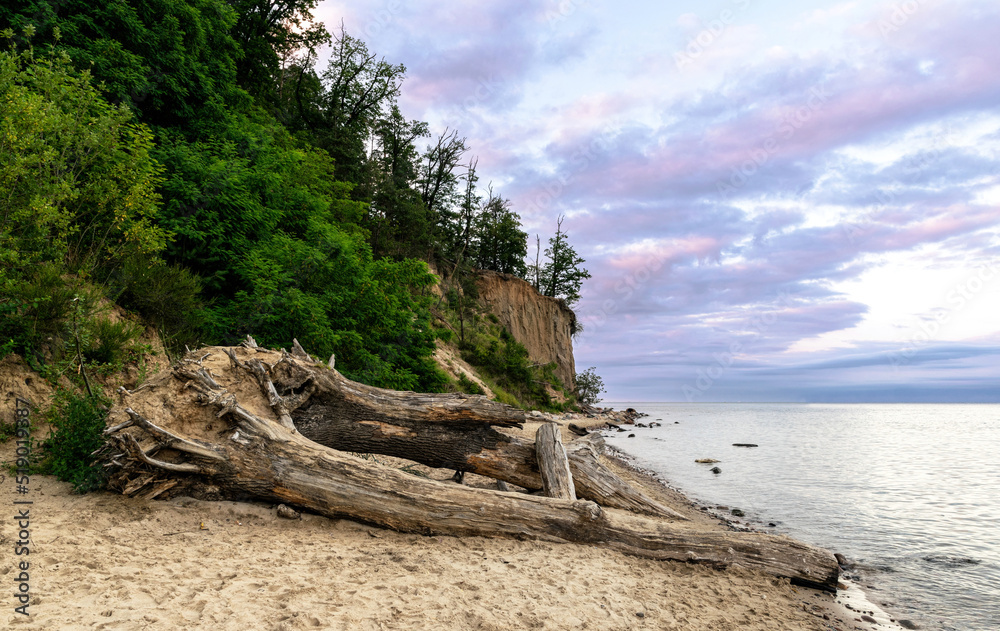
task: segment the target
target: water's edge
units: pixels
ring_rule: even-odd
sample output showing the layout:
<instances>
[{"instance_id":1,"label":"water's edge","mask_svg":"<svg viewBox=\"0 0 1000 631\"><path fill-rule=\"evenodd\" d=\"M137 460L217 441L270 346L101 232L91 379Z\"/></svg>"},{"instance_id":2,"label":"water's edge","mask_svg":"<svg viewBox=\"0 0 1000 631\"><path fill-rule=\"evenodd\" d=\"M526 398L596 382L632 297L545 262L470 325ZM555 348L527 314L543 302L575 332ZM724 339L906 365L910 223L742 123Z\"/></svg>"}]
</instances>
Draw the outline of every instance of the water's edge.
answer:
<instances>
[{"instance_id":1,"label":"water's edge","mask_svg":"<svg viewBox=\"0 0 1000 631\"><path fill-rule=\"evenodd\" d=\"M975 478L954 473L964 449L975 450L965 433L950 431L962 424L950 421L934 425L937 416L961 416L962 406L947 409L849 406L831 407L784 404L740 406L631 403L613 405L620 410L626 405L651 414L666 426L655 429L628 427L628 433L609 433L607 443L631 469L636 469L738 530L783 534L845 555L857 564L843 574L857 586L841 596L868 591L869 610L891 612L884 617L916 621L920 628L969 631L988 630L996 616L996 540L987 528L997 509L996 502L981 498L994 496L990 475L992 469L980 462L971 467L981 473ZM892 441L905 437L891 453L913 451L922 466L888 464L885 457L869 462L843 434L879 443L879 423ZM995 436L994 416L1000 418L1000 406L975 409L973 430L982 430L984 413L988 411L987 438ZM694 456L720 456L723 474L713 476L706 465L693 465ZM833 452L832 462L849 461L831 476L828 463L811 461L816 453ZM757 449L736 450L728 441L757 439L772 443ZM788 493L761 492L761 487L791 487ZM931 443L927 451L939 459L928 463L920 442ZM815 419L834 415L833 431ZM812 466L817 480L796 479ZM924 528L926 504L936 513ZM867 415L861 425L852 425L850 416ZM743 416L736 422L718 420L725 415ZM754 415L767 417L771 427L764 427ZM736 516L730 511L740 506L745 514ZM948 430L943 438L935 434L942 427ZM871 539L883 547L868 549ZM909 483L920 491L916 494L906 487ZM849 460L858 456L864 467ZM930 611L919 605L934 603ZM801 486L809 490L800 499ZM967 531L980 536L961 537Z\"/></svg>"}]
</instances>

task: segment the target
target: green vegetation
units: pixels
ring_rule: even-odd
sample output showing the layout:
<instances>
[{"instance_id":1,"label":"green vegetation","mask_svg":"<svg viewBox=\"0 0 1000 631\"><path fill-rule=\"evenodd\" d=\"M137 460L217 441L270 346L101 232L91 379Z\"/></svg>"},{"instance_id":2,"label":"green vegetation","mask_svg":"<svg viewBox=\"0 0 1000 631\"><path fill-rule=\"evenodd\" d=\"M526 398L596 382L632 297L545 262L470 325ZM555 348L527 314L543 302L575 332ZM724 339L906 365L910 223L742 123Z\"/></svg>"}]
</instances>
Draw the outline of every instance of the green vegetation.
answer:
<instances>
[{"instance_id":1,"label":"green vegetation","mask_svg":"<svg viewBox=\"0 0 1000 631\"><path fill-rule=\"evenodd\" d=\"M102 467L97 462L94 453L102 448L104 444L102 433L105 427L105 419L111 401L98 397L92 397L68 391L60 391L46 417L53 431L44 445L42 460L33 467L33 472L53 475L63 481L71 483L76 491L82 493L102 488L105 483Z\"/></svg>"},{"instance_id":2,"label":"green vegetation","mask_svg":"<svg viewBox=\"0 0 1000 631\"><path fill-rule=\"evenodd\" d=\"M439 316L438 324L453 337L458 337L451 332L461 329L462 335L457 344L462 358L476 369L485 384L496 396L496 400L517 407L557 412L567 410L572 398L565 395L563 384L554 376L555 364L538 365L532 362L525 347L514 339L493 314L484 313L477 307L465 308L464 313L456 307L456 303L476 305L474 301L464 301L459 292L453 290L447 295L453 307ZM481 388L466 378L459 378L458 390L472 394L482 393ZM553 394L568 401L559 402Z\"/></svg>"},{"instance_id":3,"label":"green vegetation","mask_svg":"<svg viewBox=\"0 0 1000 631\"><path fill-rule=\"evenodd\" d=\"M577 373L575 377L577 398L580 403L587 405L594 405L602 400L599 396L605 392L604 385L602 378L596 374L596 367L590 367L581 373Z\"/></svg>"},{"instance_id":4,"label":"green vegetation","mask_svg":"<svg viewBox=\"0 0 1000 631\"><path fill-rule=\"evenodd\" d=\"M0 206L0 335L9 349L26 354L62 337L76 294L89 290L88 279L114 269L125 255L152 256L164 248L169 233L154 222L159 199L160 167L151 157L152 137L148 129L136 124L128 108L110 105L91 84L88 73L75 74L66 55L59 53L38 57L31 51L0 53L0 188L4 193Z\"/></svg>"},{"instance_id":5,"label":"green vegetation","mask_svg":"<svg viewBox=\"0 0 1000 631\"><path fill-rule=\"evenodd\" d=\"M585 261L568 242L568 236L561 227L566 217L560 216L557 221L557 232L549 241L549 246L545 251L546 262L540 265L536 252L536 261L530 271L535 288L546 296L564 298L569 306L579 301L582 282L592 276L582 265Z\"/></svg>"},{"instance_id":6,"label":"green vegetation","mask_svg":"<svg viewBox=\"0 0 1000 631\"><path fill-rule=\"evenodd\" d=\"M98 4L79 0L11 0L0 7L0 356L18 352L48 378L67 377L90 393L87 404L64 398L56 411L74 416L72 427L88 427L101 404L88 379L141 362L143 323L155 327L170 353L199 344L232 344L251 333L263 345L287 347L295 337L314 355L337 357L337 368L352 379L383 387L430 391L477 388L472 382L451 383L431 359L436 338L453 337L465 358L483 370L501 401L559 409L548 393L561 388L550 367L531 365L523 348L480 313L474 290L478 268L530 277L544 294L576 301L585 272L560 223L542 262L526 267L526 236L511 202L488 186L481 193L476 159L456 129L432 134L427 123L404 119L397 105L407 69L382 59L345 31L332 34L312 19L317 0L115 0ZM447 300L433 298L429 262L442 272ZM135 322L109 314L114 303L138 317ZM91 484L84 474L65 473L82 486ZM432 327L432 312L452 328Z\"/></svg>"},{"instance_id":7,"label":"green vegetation","mask_svg":"<svg viewBox=\"0 0 1000 631\"><path fill-rule=\"evenodd\" d=\"M464 374L460 374L458 378L458 386L460 391L469 394L482 395L486 393L479 385L471 380Z\"/></svg>"}]
</instances>

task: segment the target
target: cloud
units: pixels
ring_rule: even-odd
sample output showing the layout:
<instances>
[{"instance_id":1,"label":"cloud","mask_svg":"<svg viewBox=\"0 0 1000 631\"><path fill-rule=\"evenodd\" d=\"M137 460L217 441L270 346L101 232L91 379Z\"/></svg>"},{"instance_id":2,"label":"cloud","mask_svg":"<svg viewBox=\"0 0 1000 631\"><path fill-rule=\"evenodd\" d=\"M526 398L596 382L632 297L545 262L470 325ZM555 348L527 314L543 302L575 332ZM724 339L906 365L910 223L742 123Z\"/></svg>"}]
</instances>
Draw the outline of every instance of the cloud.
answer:
<instances>
[{"instance_id":1,"label":"cloud","mask_svg":"<svg viewBox=\"0 0 1000 631\"><path fill-rule=\"evenodd\" d=\"M998 190L1000 75L1000 8L989 2L919 3L919 11L893 18L896 4L834 3L756 23L758 12L744 13L711 45L696 69L677 69L672 47L696 35L714 16L702 14L700 5L678 8L656 43L633 39L630 18L579 3L490 0L474 4L421 1L354 6L347 22L368 31L372 48L409 68L402 101L408 115L458 127L480 158L480 174L501 184L531 234L549 238L560 213L568 216L564 226L594 277L584 286L578 312L586 328L576 350L582 365L597 365L616 395L649 398L651 392L678 392L735 342L742 345L741 357L711 389L711 397L849 398L853 396L918 396L922 390L905 382L938 383L943 372L962 372L968 380L959 390L975 398L995 356L988 344L924 348L905 376L882 376L878 358L892 345L840 347L818 360L789 364L789 350L799 341L859 326L872 311L842 289L894 254L923 252L937 264L956 266L1000 253ZM829 44L818 48L802 42L813 32Z\"/></svg>"}]
</instances>

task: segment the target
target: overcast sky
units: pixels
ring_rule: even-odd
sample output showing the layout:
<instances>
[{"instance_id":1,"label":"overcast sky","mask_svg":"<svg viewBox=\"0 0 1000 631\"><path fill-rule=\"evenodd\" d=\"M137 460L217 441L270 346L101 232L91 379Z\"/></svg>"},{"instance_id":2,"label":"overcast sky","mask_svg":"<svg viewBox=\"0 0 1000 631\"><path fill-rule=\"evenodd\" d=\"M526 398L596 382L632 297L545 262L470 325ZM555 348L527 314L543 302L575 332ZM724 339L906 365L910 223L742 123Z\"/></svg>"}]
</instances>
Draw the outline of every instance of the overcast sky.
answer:
<instances>
[{"instance_id":1,"label":"overcast sky","mask_svg":"<svg viewBox=\"0 0 1000 631\"><path fill-rule=\"evenodd\" d=\"M401 106L405 116L429 122L432 129L457 128L479 158L479 173L512 201L527 230L547 241L562 213L572 242L592 275L575 310L586 328L575 344L577 370L595 365L607 384L607 401L1000 401L1000 40L1000 5L995 1L862 2L731 0L693 2L479 0L392 0L385 2L322 2L318 14L328 27L343 25L389 61L407 66Z\"/></svg>"}]
</instances>

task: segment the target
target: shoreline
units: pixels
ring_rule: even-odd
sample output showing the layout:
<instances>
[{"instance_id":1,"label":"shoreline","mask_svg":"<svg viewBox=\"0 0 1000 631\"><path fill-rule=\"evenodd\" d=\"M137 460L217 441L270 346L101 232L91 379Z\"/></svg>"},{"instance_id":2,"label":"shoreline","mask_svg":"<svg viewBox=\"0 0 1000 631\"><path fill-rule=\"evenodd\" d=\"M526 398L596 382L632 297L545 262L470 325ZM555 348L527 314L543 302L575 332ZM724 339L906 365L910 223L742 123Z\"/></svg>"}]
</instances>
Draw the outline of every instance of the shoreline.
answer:
<instances>
[{"instance_id":1,"label":"shoreline","mask_svg":"<svg viewBox=\"0 0 1000 631\"><path fill-rule=\"evenodd\" d=\"M701 565L639 558L596 546L528 540L432 536L394 532L348 520L303 514L299 520L278 519L275 506L257 503L209 502L182 497L167 501L138 499L105 492L74 496L68 485L47 476L33 476L31 596L30 618L13 613L13 605L0 615L11 629L138 629L211 628L222 631L250 628L290 629L661 629L744 631L842 631L867 628L838 608L833 595L793 586L787 581L739 567L721 570ZM690 517L698 528L724 527L693 500L637 467L613 456L602 459L620 475ZM450 483L451 471L423 468L379 456L378 463ZM569 423L599 425L607 419L576 416L556 420L567 433ZM0 574L9 578L14 556L5 542L0 559ZM9 478L0 485L0 501L9 505L18 497ZM530 434L550 418L533 416L521 431ZM466 475L466 484L488 488L494 481ZM10 460L13 442L0 444L0 460ZM10 543L10 525L3 525L0 537Z\"/></svg>"},{"instance_id":2,"label":"shoreline","mask_svg":"<svg viewBox=\"0 0 1000 631\"><path fill-rule=\"evenodd\" d=\"M904 631L909 628L900 625L895 617L871 600L861 585L840 575L837 593L823 606L827 617L824 621L849 626L832 628L849 628L863 631L898 630ZM619 446L606 444L605 455L608 460L615 463L620 469L628 470L646 483L642 485L648 490L652 488L661 489L694 510L714 520L726 529L739 532L755 532L775 534L773 529L752 524L749 520L743 521L727 512L730 508L691 496L662 477L655 471L638 465L633 456ZM618 426L636 426L636 422L649 416L639 411L629 415L630 407L623 411L604 408L583 418L577 413L551 414L549 419L561 424L573 424L591 431L629 431Z\"/></svg>"}]
</instances>

